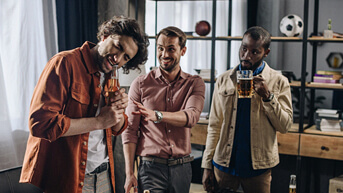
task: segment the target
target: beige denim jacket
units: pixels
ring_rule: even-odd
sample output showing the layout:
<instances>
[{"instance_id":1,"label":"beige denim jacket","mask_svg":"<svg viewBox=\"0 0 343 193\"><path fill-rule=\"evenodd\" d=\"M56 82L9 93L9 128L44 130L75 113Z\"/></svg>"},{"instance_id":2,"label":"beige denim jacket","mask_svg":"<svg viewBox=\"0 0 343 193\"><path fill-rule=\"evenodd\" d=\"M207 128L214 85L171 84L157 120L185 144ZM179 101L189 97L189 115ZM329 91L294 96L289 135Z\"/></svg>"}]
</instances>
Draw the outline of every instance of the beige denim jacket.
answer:
<instances>
[{"instance_id":1,"label":"beige denim jacket","mask_svg":"<svg viewBox=\"0 0 343 193\"><path fill-rule=\"evenodd\" d=\"M276 131L286 133L291 127L293 120L293 113L290 86L288 80L280 73L272 69L265 62L265 66L261 74L265 80L270 92L274 93L274 98L269 102L263 102L261 97L255 93L251 100L251 153L253 169L262 169L271 168L277 165L279 161L278 149ZM214 90L209 121L206 148L203 155L202 168L212 169L212 159L218 164L225 167L229 166L234 139L237 109L236 74L237 67L224 73L217 79Z\"/></svg>"}]
</instances>

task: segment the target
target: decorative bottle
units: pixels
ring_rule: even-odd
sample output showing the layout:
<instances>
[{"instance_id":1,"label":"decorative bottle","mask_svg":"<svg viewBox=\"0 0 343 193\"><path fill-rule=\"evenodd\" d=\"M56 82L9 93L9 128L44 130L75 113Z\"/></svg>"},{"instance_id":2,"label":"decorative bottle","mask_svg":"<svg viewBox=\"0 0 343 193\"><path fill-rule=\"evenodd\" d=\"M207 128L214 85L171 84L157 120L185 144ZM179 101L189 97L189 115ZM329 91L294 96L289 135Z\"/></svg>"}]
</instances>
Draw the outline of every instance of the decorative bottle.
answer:
<instances>
[{"instance_id":1,"label":"decorative bottle","mask_svg":"<svg viewBox=\"0 0 343 193\"><path fill-rule=\"evenodd\" d=\"M290 178L289 189L289 193L296 193L296 175L291 175Z\"/></svg>"}]
</instances>

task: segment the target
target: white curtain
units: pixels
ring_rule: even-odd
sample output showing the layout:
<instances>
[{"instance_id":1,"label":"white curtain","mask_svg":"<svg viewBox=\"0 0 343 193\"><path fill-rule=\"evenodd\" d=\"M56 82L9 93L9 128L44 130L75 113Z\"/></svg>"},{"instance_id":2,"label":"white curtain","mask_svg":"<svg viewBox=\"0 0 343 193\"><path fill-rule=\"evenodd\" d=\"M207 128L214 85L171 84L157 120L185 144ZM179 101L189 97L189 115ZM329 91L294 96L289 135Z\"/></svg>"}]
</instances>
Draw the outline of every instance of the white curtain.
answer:
<instances>
[{"instance_id":1,"label":"white curtain","mask_svg":"<svg viewBox=\"0 0 343 193\"><path fill-rule=\"evenodd\" d=\"M194 32L193 35L198 36L195 32L195 26L198 21L205 20L209 22L212 28L212 1L163 1L157 2L157 27L155 23L156 14L155 16L156 1L148 0L146 2L146 16L145 31L150 36L155 36L155 26L157 29L157 33L162 29L168 26L174 26L178 27L185 32ZM211 40L187 40L187 50L185 55L180 62L182 70L191 74L196 74L195 69L211 69ZM232 0L232 27L231 36L242 36L247 27L247 0ZM228 36L228 18L229 12L228 1L217 1L216 24L216 36ZM217 76L221 74L227 70L227 41L216 41L215 56L215 64L217 72ZM156 60L155 49L156 40L150 38L149 57L145 70L149 71L151 66L155 66L155 60L158 67L159 65ZM240 41L231 41L231 52L230 67L237 65L239 63L238 52ZM209 84L206 84L206 97L204 111L208 111L209 106L208 102L209 96ZM207 35L209 38L213 34L211 29L211 33Z\"/></svg>"},{"instance_id":2,"label":"white curtain","mask_svg":"<svg viewBox=\"0 0 343 193\"><path fill-rule=\"evenodd\" d=\"M55 7L55 1L47 0L34 0L30 1L24 0L0 0L0 88L1 92L0 99L0 170L4 170L10 168L22 165L25 150L29 131L28 126L28 115L30 102L34 88L41 73L49 57L57 52L56 32Z\"/></svg>"}]
</instances>

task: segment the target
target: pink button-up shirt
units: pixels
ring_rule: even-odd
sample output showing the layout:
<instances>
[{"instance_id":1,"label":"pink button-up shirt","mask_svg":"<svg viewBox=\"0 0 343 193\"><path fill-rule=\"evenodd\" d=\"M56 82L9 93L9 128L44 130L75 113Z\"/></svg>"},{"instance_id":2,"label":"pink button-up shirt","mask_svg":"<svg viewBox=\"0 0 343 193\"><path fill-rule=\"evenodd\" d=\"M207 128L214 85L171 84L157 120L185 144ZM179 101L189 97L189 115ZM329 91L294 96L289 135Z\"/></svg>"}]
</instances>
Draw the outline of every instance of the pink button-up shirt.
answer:
<instances>
[{"instance_id":1,"label":"pink button-up shirt","mask_svg":"<svg viewBox=\"0 0 343 193\"><path fill-rule=\"evenodd\" d=\"M137 144L136 155L143 156L154 156L164 158L177 158L191 154L191 146L190 141L191 129L198 121L204 105L204 96L205 88L204 81L198 76L194 76L186 73L181 70L175 81L170 82L162 76L160 69L152 71L146 75L138 76L131 85L129 93L129 104L125 112L129 116L128 121L128 129L122 134L123 144L129 143L133 143ZM132 112L137 111L137 107L133 102L133 100L141 103L147 108L154 110L170 112L183 111L187 117L187 124L183 127L177 127L163 122L155 124L153 121L144 121L144 118L139 115L133 115Z\"/></svg>"}]
</instances>

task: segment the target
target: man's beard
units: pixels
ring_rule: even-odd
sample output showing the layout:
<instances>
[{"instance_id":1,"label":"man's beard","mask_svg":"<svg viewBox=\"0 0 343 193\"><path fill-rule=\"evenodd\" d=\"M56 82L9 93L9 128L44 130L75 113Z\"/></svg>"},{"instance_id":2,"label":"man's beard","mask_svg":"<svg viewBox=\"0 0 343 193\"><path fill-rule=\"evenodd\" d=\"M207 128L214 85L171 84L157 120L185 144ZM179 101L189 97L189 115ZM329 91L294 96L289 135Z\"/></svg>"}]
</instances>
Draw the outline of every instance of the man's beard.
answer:
<instances>
[{"instance_id":1,"label":"man's beard","mask_svg":"<svg viewBox=\"0 0 343 193\"><path fill-rule=\"evenodd\" d=\"M160 59L160 67L164 70L168 72L171 72L176 68L178 61L172 61L174 62L170 65L166 67L165 68L163 64L162 66L162 63Z\"/></svg>"},{"instance_id":2,"label":"man's beard","mask_svg":"<svg viewBox=\"0 0 343 193\"><path fill-rule=\"evenodd\" d=\"M262 62L263 60L263 58L260 58L262 59L253 64L251 62L244 60L240 60L240 63L242 63L242 61L248 62L250 64L251 68L252 69L248 69L248 67L241 65L241 69L244 70L256 70Z\"/></svg>"}]
</instances>

